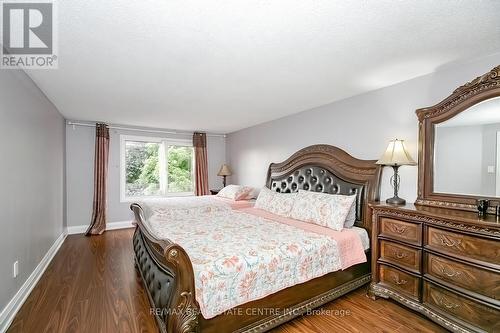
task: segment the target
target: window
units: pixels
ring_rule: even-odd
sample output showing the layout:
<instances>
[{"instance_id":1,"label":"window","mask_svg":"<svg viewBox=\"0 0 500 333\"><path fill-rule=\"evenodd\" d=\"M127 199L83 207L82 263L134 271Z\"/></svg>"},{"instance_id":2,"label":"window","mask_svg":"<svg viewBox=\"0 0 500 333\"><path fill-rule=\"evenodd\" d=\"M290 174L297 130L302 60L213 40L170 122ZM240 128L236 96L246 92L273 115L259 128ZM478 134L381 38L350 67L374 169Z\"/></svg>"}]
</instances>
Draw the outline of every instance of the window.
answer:
<instances>
[{"instance_id":1,"label":"window","mask_svg":"<svg viewBox=\"0 0 500 333\"><path fill-rule=\"evenodd\" d=\"M121 201L128 201L134 198L194 195L194 151L191 140L175 140L149 137L121 136Z\"/></svg>"}]
</instances>

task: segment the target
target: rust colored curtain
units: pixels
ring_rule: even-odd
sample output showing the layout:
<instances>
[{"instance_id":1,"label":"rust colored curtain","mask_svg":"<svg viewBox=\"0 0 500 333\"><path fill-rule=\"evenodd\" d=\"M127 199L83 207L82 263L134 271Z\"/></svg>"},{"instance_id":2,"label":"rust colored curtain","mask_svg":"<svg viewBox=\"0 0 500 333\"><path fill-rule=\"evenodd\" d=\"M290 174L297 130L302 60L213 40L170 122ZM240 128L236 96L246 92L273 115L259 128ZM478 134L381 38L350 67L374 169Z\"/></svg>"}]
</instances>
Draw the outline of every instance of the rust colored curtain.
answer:
<instances>
[{"instance_id":1,"label":"rust colored curtain","mask_svg":"<svg viewBox=\"0 0 500 333\"><path fill-rule=\"evenodd\" d=\"M109 127L105 124L96 124L95 156L94 165L94 189L93 210L91 223L85 235L96 235L101 234L106 230L107 208L107 181L108 171L109 149Z\"/></svg>"},{"instance_id":2,"label":"rust colored curtain","mask_svg":"<svg viewBox=\"0 0 500 333\"><path fill-rule=\"evenodd\" d=\"M193 143L195 155L195 183L196 181L195 189L195 193L197 196L206 195L209 193L208 178L208 163L207 152L206 133L193 133Z\"/></svg>"}]
</instances>

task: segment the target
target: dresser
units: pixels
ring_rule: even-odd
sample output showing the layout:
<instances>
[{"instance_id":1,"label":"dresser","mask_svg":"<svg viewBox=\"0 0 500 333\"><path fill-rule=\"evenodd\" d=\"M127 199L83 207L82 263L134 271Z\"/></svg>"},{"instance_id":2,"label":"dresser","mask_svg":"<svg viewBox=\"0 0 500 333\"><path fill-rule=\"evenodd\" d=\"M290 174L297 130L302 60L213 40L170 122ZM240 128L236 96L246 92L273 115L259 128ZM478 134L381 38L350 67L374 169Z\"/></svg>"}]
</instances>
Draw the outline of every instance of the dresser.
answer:
<instances>
[{"instance_id":1,"label":"dresser","mask_svg":"<svg viewBox=\"0 0 500 333\"><path fill-rule=\"evenodd\" d=\"M480 219L476 213L443 208L409 205L396 207L385 204L372 204L373 216L372 243L372 281L369 292L374 300L378 297L390 298L420 313L451 331L460 332L500 332L500 225L495 216L490 215Z\"/></svg>"}]
</instances>

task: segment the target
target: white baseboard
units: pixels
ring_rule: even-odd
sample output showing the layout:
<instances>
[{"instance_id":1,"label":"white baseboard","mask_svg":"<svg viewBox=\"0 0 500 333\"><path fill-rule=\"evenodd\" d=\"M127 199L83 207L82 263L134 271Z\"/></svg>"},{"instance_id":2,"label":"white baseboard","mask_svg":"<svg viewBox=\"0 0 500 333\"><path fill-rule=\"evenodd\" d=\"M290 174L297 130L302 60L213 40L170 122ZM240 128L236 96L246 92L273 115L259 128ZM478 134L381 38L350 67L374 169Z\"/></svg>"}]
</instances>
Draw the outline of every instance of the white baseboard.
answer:
<instances>
[{"instance_id":1,"label":"white baseboard","mask_svg":"<svg viewBox=\"0 0 500 333\"><path fill-rule=\"evenodd\" d=\"M106 230L113 230L129 228L133 228L134 226L133 221L120 221L122 222L117 222L107 223L106 228ZM68 235L85 233L88 228L88 225L84 225L80 226L73 226L67 227L67 231Z\"/></svg>"},{"instance_id":2,"label":"white baseboard","mask_svg":"<svg viewBox=\"0 0 500 333\"><path fill-rule=\"evenodd\" d=\"M70 226L72 227L67 227L67 233L68 235L77 234L85 233L88 227L89 226Z\"/></svg>"},{"instance_id":3,"label":"white baseboard","mask_svg":"<svg viewBox=\"0 0 500 333\"><path fill-rule=\"evenodd\" d=\"M135 226L133 223L133 221L124 221L120 222L115 222L107 224L106 230L113 230L129 228L134 228Z\"/></svg>"},{"instance_id":4,"label":"white baseboard","mask_svg":"<svg viewBox=\"0 0 500 333\"><path fill-rule=\"evenodd\" d=\"M15 316L39 280L54 257L63 243L66 237L66 231L63 232L54 243L31 274L23 284L19 290L0 313L0 332L3 333L8 329Z\"/></svg>"}]
</instances>

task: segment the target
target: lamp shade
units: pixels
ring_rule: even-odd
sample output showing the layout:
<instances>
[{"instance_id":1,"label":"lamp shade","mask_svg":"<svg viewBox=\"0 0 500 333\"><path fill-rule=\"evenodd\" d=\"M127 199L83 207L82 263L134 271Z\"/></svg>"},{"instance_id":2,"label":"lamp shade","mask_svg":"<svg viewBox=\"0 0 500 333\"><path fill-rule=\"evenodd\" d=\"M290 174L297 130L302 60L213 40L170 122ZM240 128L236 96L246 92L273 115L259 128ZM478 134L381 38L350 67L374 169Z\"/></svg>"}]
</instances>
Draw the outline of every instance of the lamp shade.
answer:
<instances>
[{"instance_id":1,"label":"lamp shade","mask_svg":"<svg viewBox=\"0 0 500 333\"><path fill-rule=\"evenodd\" d=\"M228 165L227 164L223 164L220 169L217 175L220 176L231 176L232 174L232 173Z\"/></svg>"},{"instance_id":2,"label":"lamp shade","mask_svg":"<svg viewBox=\"0 0 500 333\"><path fill-rule=\"evenodd\" d=\"M410 155L406 149L404 144L404 140L395 139L390 142L383 156L375 163L381 165L394 166L407 165L415 165L417 164Z\"/></svg>"}]
</instances>

